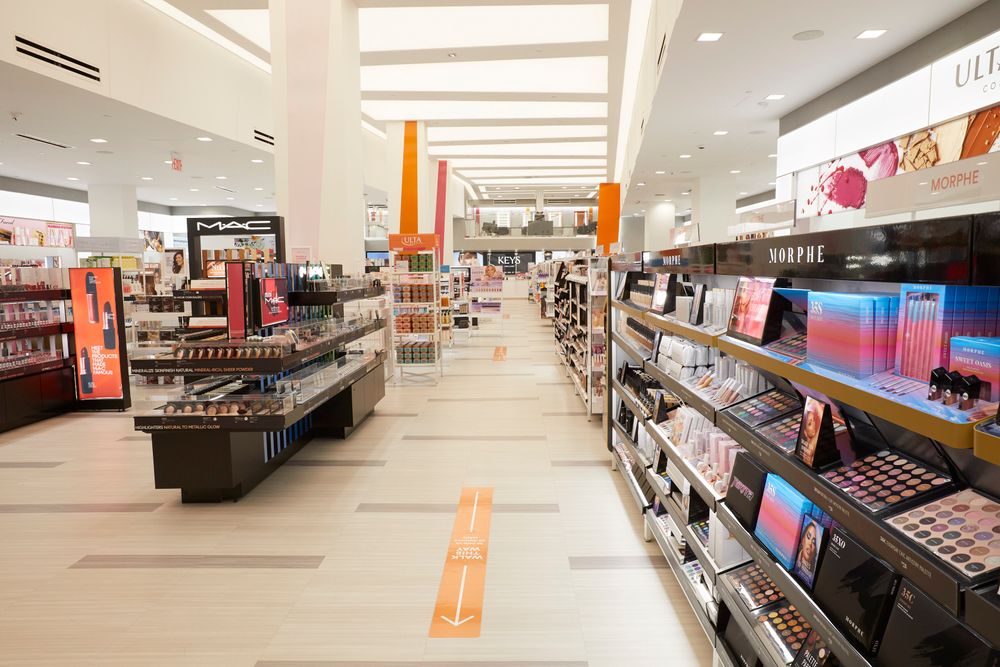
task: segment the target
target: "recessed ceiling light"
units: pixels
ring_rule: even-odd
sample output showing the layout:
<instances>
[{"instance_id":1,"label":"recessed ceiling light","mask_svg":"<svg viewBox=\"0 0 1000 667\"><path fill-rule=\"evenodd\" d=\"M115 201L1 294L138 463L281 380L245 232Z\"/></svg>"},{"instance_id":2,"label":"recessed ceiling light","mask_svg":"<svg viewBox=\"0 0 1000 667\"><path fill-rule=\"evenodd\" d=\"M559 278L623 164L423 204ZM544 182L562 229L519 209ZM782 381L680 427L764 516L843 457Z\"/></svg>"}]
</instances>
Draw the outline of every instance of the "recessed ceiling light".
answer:
<instances>
[{"instance_id":1,"label":"recessed ceiling light","mask_svg":"<svg viewBox=\"0 0 1000 667\"><path fill-rule=\"evenodd\" d=\"M225 176L216 176L215 179L218 180L227 180L227 177Z\"/></svg>"},{"instance_id":2,"label":"recessed ceiling light","mask_svg":"<svg viewBox=\"0 0 1000 667\"><path fill-rule=\"evenodd\" d=\"M724 136L728 134L728 130L717 130L712 133L716 136Z\"/></svg>"},{"instance_id":3,"label":"recessed ceiling light","mask_svg":"<svg viewBox=\"0 0 1000 667\"><path fill-rule=\"evenodd\" d=\"M264 160L262 159L251 159L251 163L259 164L264 162Z\"/></svg>"},{"instance_id":4,"label":"recessed ceiling light","mask_svg":"<svg viewBox=\"0 0 1000 667\"><path fill-rule=\"evenodd\" d=\"M568 186L562 186L561 189L568 189Z\"/></svg>"},{"instance_id":5,"label":"recessed ceiling light","mask_svg":"<svg viewBox=\"0 0 1000 667\"><path fill-rule=\"evenodd\" d=\"M578 194L574 194L574 197L579 197L582 195Z\"/></svg>"},{"instance_id":6,"label":"recessed ceiling light","mask_svg":"<svg viewBox=\"0 0 1000 667\"><path fill-rule=\"evenodd\" d=\"M769 158L776 158L778 155L776 153L772 153L767 156Z\"/></svg>"},{"instance_id":7,"label":"recessed ceiling light","mask_svg":"<svg viewBox=\"0 0 1000 667\"><path fill-rule=\"evenodd\" d=\"M256 187L255 186L254 191L262 191L265 189L261 187Z\"/></svg>"},{"instance_id":8,"label":"recessed ceiling light","mask_svg":"<svg viewBox=\"0 0 1000 667\"><path fill-rule=\"evenodd\" d=\"M821 30L817 30L808 30L802 31L793 35L792 39L796 41L809 41L821 38L825 33Z\"/></svg>"},{"instance_id":9,"label":"recessed ceiling light","mask_svg":"<svg viewBox=\"0 0 1000 667\"><path fill-rule=\"evenodd\" d=\"M919 182L918 185L921 186L927 185L929 183L926 181L922 181L924 182Z\"/></svg>"},{"instance_id":10,"label":"recessed ceiling light","mask_svg":"<svg viewBox=\"0 0 1000 667\"><path fill-rule=\"evenodd\" d=\"M645 213L646 211L646 209L641 209L641 211L639 212Z\"/></svg>"},{"instance_id":11,"label":"recessed ceiling light","mask_svg":"<svg viewBox=\"0 0 1000 667\"><path fill-rule=\"evenodd\" d=\"M765 100L770 101L777 101L782 99L786 96L783 94L770 94L765 97Z\"/></svg>"},{"instance_id":12,"label":"recessed ceiling light","mask_svg":"<svg viewBox=\"0 0 1000 667\"><path fill-rule=\"evenodd\" d=\"M263 207L263 204L256 204L256 207Z\"/></svg>"},{"instance_id":13,"label":"recessed ceiling light","mask_svg":"<svg viewBox=\"0 0 1000 667\"><path fill-rule=\"evenodd\" d=\"M768 185L773 186L777 185L776 184L776 182L768 182Z\"/></svg>"},{"instance_id":14,"label":"recessed ceiling light","mask_svg":"<svg viewBox=\"0 0 1000 667\"><path fill-rule=\"evenodd\" d=\"M643 181L640 181L636 183L637 187L642 187L646 185L647 184Z\"/></svg>"},{"instance_id":15,"label":"recessed ceiling light","mask_svg":"<svg viewBox=\"0 0 1000 667\"><path fill-rule=\"evenodd\" d=\"M668 203L672 203L672 200L670 199L665 199L664 202Z\"/></svg>"},{"instance_id":16,"label":"recessed ceiling light","mask_svg":"<svg viewBox=\"0 0 1000 667\"><path fill-rule=\"evenodd\" d=\"M741 170L730 170L729 173L732 174L740 174L741 172Z\"/></svg>"},{"instance_id":17,"label":"recessed ceiling light","mask_svg":"<svg viewBox=\"0 0 1000 667\"><path fill-rule=\"evenodd\" d=\"M179 199L176 197L170 197L169 200L172 201L176 201Z\"/></svg>"},{"instance_id":18,"label":"recessed ceiling light","mask_svg":"<svg viewBox=\"0 0 1000 667\"><path fill-rule=\"evenodd\" d=\"M67 180L72 181L79 181L79 178L75 177L67 177Z\"/></svg>"},{"instance_id":19,"label":"recessed ceiling light","mask_svg":"<svg viewBox=\"0 0 1000 667\"><path fill-rule=\"evenodd\" d=\"M236 199L233 197L226 197L226 200L230 201L234 201Z\"/></svg>"},{"instance_id":20,"label":"recessed ceiling light","mask_svg":"<svg viewBox=\"0 0 1000 667\"><path fill-rule=\"evenodd\" d=\"M718 32L704 32L698 36L696 41L701 42L715 42L720 40L724 33Z\"/></svg>"},{"instance_id":21,"label":"recessed ceiling light","mask_svg":"<svg viewBox=\"0 0 1000 667\"><path fill-rule=\"evenodd\" d=\"M108 140L101 138L92 138L91 137L90 142L99 144L108 143Z\"/></svg>"},{"instance_id":22,"label":"recessed ceiling light","mask_svg":"<svg viewBox=\"0 0 1000 667\"><path fill-rule=\"evenodd\" d=\"M450 58L455 58L457 57L457 53L453 52L450 52L446 55Z\"/></svg>"},{"instance_id":23,"label":"recessed ceiling light","mask_svg":"<svg viewBox=\"0 0 1000 667\"><path fill-rule=\"evenodd\" d=\"M211 137L203 136L195 138L201 142L212 142L213 140Z\"/></svg>"},{"instance_id":24,"label":"recessed ceiling light","mask_svg":"<svg viewBox=\"0 0 1000 667\"><path fill-rule=\"evenodd\" d=\"M740 196L744 196L748 195L748 192L744 191L742 191L738 193Z\"/></svg>"},{"instance_id":25,"label":"recessed ceiling light","mask_svg":"<svg viewBox=\"0 0 1000 667\"><path fill-rule=\"evenodd\" d=\"M146 181L152 181L153 179L153 178L148 176L145 176L141 177L141 180Z\"/></svg>"},{"instance_id":26,"label":"recessed ceiling light","mask_svg":"<svg viewBox=\"0 0 1000 667\"><path fill-rule=\"evenodd\" d=\"M164 160L163 163L169 165L173 164L172 163L172 160Z\"/></svg>"},{"instance_id":27,"label":"recessed ceiling light","mask_svg":"<svg viewBox=\"0 0 1000 667\"><path fill-rule=\"evenodd\" d=\"M665 171L663 170L654 171L656 175L661 175L665 174Z\"/></svg>"},{"instance_id":28,"label":"recessed ceiling light","mask_svg":"<svg viewBox=\"0 0 1000 667\"><path fill-rule=\"evenodd\" d=\"M988 164L988 162L986 161L982 161L977 163L978 166L983 166Z\"/></svg>"},{"instance_id":29,"label":"recessed ceiling light","mask_svg":"<svg viewBox=\"0 0 1000 667\"><path fill-rule=\"evenodd\" d=\"M189 191L192 192L197 192L200 190L197 188L189 188Z\"/></svg>"},{"instance_id":30,"label":"recessed ceiling light","mask_svg":"<svg viewBox=\"0 0 1000 667\"><path fill-rule=\"evenodd\" d=\"M92 163L85 161L77 161L76 164L82 166L90 166Z\"/></svg>"},{"instance_id":31,"label":"recessed ceiling light","mask_svg":"<svg viewBox=\"0 0 1000 667\"><path fill-rule=\"evenodd\" d=\"M867 29L862 32L856 36L856 39L876 39L880 37L888 31L884 29Z\"/></svg>"},{"instance_id":32,"label":"recessed ceiling light","mask_svg":"<svg viewBox=\"0 0 1000 667\"><path fill-rule=\"evenodd\" d=\"M691 155L689 154L683 154L679 155L680 160L681 159L687 159L691 158Z\"/></svg>"},{"instance_id":33,"label":"recessed ceiling light","mask_svg":"<svg viewBox=\"0 0 1000 667\"><path fill-rule=\"evenodd\" d=\"M515 190L519 190L520 189L519 186L515 186L514 188Z\"/></svg>"}]
</instances>

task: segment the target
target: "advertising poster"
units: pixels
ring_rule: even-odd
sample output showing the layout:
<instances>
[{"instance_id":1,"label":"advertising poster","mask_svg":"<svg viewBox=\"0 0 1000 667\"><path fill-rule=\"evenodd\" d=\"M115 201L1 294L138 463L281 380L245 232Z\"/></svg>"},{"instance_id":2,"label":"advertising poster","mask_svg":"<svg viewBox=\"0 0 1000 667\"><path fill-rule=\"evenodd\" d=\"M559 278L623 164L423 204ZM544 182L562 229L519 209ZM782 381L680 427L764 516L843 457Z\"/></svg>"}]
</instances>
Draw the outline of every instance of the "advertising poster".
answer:
<instances>
[{"instance_id":1,"label":"advertising poster","mask_svg":"<svg viewBox=\"0 0 1000 667\"><path fill-rule=\"evenodd\" d=\"M118 323L120 315L118 311L114 280L114 268L80 268L69 270L71 295L74 315L74 333L77 350L77 384L80 400L109 399L123 399L122 356L123 352L121 342L118 337Z\"/></svg>"},{"instance_id":2,"label":"advertising poster","mask_svg":"<svg viewBox=\"0 0 1000 667\"><path fill-rule=\"evenodd\" d=\"M287 279L283 278L258 278L260 323L260 327L267 327L283 323L288 320Z\"/></svg>"},{"instance_id":3,"label":"advertising poster","mask_svg":"<svg viewBox=\"0 0 1000 667\"><path fill-rule=\"evenodd\" d=\"M143 232L144 246L144 250L148 252L164 252L164 233L159 231L153 231L147 230Z\"/></svg>"},{"instance_id":4,"label":"advertising poster","mask_svg":"<svg viewBox=\"0 0 1000 667\"><path fill-rule=\"evenodd\" d=\"M0 245L34 246L41 247L73 248L74 243L74 228L73 224L58 223L41 220L7 217L0 217Z\"/></svg>"}]
</instances>

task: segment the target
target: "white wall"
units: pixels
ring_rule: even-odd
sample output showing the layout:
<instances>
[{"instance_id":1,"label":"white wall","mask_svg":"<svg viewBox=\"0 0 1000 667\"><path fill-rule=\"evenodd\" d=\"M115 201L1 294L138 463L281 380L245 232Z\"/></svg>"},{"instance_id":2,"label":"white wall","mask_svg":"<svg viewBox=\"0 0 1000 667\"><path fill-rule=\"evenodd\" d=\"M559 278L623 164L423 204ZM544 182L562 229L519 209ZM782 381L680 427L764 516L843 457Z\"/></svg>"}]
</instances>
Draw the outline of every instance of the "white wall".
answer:
<instances>
[{"instance_id":1,"label":"white wall","mask_svg":"<svg viewBox=\"0 0 1000 667\"><path fill-rule=\"evenodd\" d=\"M270 75L139 0L32 0L28 2L5 1L2 5L4 37L0 42L0 59L39 73L226 138L267 150L267 145L251 140L253 127L273 135ZM98 84L16 53L12 35L17 34L99 67L102 81Z\"/></svg>"}]
</instances>

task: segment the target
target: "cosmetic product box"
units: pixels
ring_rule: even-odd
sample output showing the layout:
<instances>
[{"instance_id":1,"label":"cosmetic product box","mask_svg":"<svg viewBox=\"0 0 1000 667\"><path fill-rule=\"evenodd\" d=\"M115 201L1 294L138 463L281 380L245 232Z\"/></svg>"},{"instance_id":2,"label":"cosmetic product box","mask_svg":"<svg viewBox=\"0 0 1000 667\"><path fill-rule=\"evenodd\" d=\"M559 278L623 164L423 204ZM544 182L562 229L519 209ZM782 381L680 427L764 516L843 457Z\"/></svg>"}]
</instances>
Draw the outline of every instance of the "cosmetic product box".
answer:
<instances>
[{"instance_id":1,"label":"cosmetic product box","mask_svg":"<svg viewBox=\"0 0 1000 667\"><path fill-rule=\"evenodd\" d=\"M736 621L730 617L727 621L721 637L725 645L724 649L728 651L738 667L761 667L762 663L755 651L754 645ZM731 617L732 614L743 613L739 610L728 611Z\"/></svg>"},{"instance_id":2,"label":"cosmetic product box","mask_svg":"<svg viewBox=\"0 0 1000 667\"><path fill-rule=\"evenodd\" d=\"M883 667L995 667L1000 659L998 652L944 609L908 581L903 580L894 601L878 654L878 666Z\"/></svg>"},{"instance_id":3,"label":"cosmetic product box","mask_svg":"<svg viewBox=\"0 0 1000 667\"><path fill-rule=\"evenodd\" d=\"M730 482L725 501L727 506L748 530L754 530L762 495L767 478L767 473L748 453L741 452L736 455Z\"/></svg>"},{"instance_id":4,"label":"cosmetic product box","mask_svg":"<svg viewBox=\"0 0 1000 667\"><path fill-rule=\"evenodd\" d=\"M813 504L796 489L779 476L768 473L763 491L754 532L757 538L786 570L791 570L796 559L803 516L813 510Z\"/></svg>"},{"instance_id":5,"label":"cosmetic product box","mask_svg":"<svg viewBox=\"0 0 1000 667\"><path fill-rule=\"evenodd\" d=\"M888 343L887 329L889 312L889 298L863 294L846 294L826 292L809 292L809 306L807 348L807 361L856 377L866 377L886 369L884 365L877 365L876 360L881 359L880 364L884 364L887 356L885 348ZM883 303L880 308L883 320L880 328L876 319L876 304L879 300ZM876 350L876 341L881 342L881 351Z\"/></svg>"},{"instance_id":6,"label":"cosmetic product box","mask_svg":"<svg viewBox=\"0 0 1000 667\"><path fill-rule=\"evenodd\" d=\"M865 651L873 653L877 652L882 635L901 577L890 567L872 554L841 527L834 526L816 580L813 593L815 598L836 624Z\"/></svg>"},{"instance_id":7,"label":"cosmetic product box","mask_svg":"<svg viewBox=\"0 0 1000 667\"><path fill-rule=\"evenodd\" d=\"M952 337L950 344L949 371L956 371L965 376L975 375L980 380L981 384L979 399L987 401L996 402L1000 397L1000 338L987 338L959 337Z\"/></svg>"}]
</instances>

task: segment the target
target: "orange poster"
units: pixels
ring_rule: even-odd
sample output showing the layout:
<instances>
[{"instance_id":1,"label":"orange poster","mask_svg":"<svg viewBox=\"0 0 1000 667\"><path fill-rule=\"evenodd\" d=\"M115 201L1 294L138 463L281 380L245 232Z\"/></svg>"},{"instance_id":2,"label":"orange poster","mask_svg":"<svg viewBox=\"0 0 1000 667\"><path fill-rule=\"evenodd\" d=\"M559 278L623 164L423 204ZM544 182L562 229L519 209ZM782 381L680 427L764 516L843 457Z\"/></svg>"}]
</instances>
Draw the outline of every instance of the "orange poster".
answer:
<instances>
[{"instance_id":1,"label":"orange poster","mask_svg":"<svg viewBox=\"0 0 1000 667\"><path fill-rule=\"evenodd\" d=\"M118 336L118 312L113 268L80 268L69 270L71 294L74 318L74 336L76 347L77 387L80 400L107 399L123 399L122 355L122 342Z\"/></svg>"},{"instance_id":2,"label":"orange poster","mask_svg":"<svg viewBox=\"0 0 1000 667\"><path fill-rule=\"evenodd\" d=\"M429 634L433 638L475 638L480 636L481 628L493 489L489 487L463 488L437 598Z\"/></svg>"}]
</instances>

